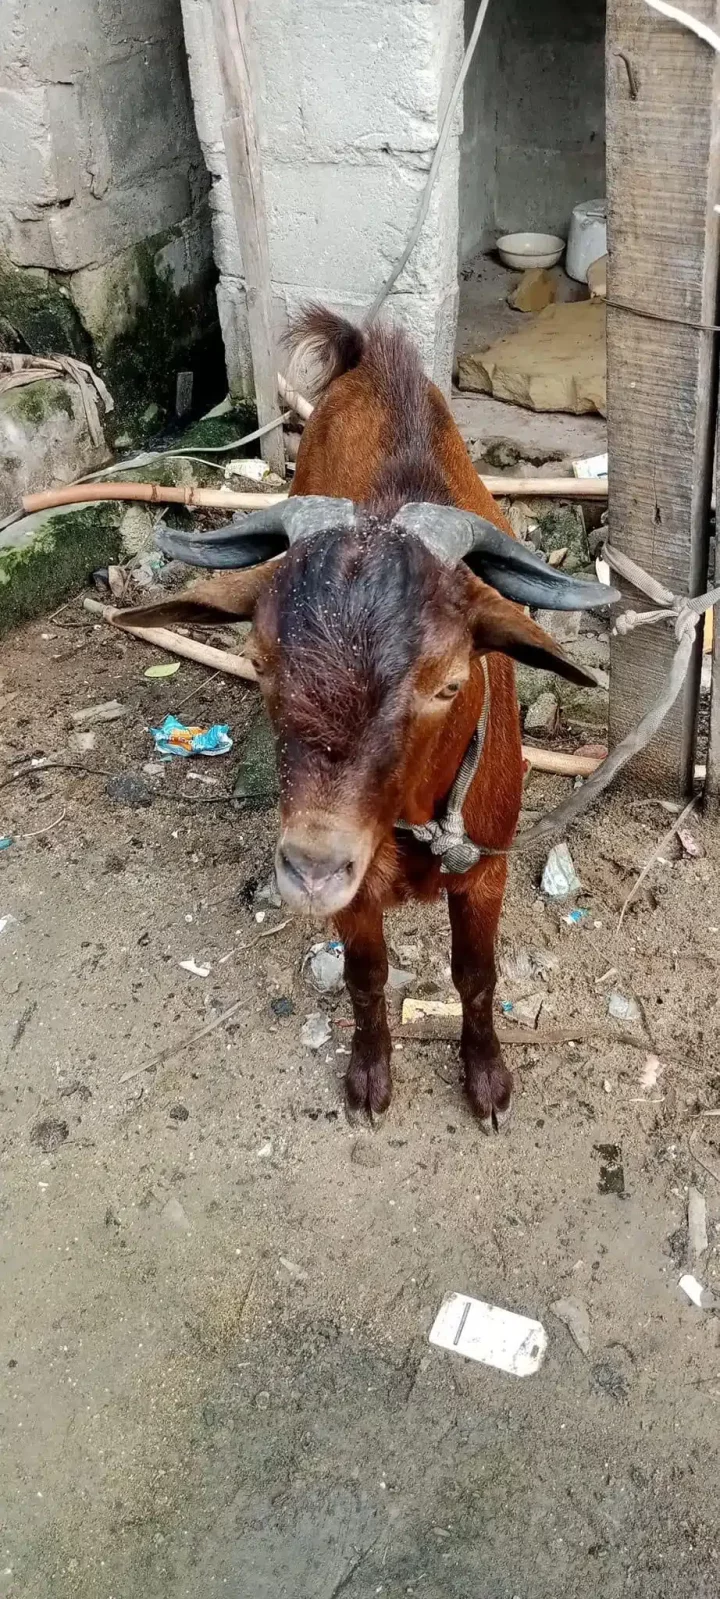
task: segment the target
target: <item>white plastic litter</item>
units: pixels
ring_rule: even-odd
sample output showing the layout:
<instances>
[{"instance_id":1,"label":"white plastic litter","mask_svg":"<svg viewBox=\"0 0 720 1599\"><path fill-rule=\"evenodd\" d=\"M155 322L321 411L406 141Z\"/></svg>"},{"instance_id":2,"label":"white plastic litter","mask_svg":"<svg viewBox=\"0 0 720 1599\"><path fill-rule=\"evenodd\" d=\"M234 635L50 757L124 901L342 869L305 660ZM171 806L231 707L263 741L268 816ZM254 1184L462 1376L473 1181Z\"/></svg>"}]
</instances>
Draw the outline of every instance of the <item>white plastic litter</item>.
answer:
<instances>
[{"instance_id":1,"label":"white plastic litter","mask_svg":"<svg viewBox=\"0 0 720 1599\"><path fill-rule=\"evenodd\" d=\"M535 1374L542 1364L547 1348L547 1335L541 1323L459 1293L450 1293L443 1302L429 1335L430 1344L519 1377Z\"/></svg>"},{"instance_id":2,"label":"white plastic litter","mask_svg":"<svg viewBox=\"0 0 720 1599\"><path fill-rule=\"evenodd\" d=\"M692 1274L686 1274L679 1281L679 1287L691 1302L699 1309L712 1309L715 1305L715 1298L711 1291L707 1290Z\"/></svg>"},{"instance_id":3,"label":"white plastic litter","mask_svg":"<svg viewBox=\"0 0 720 1599\"><path fill-rule=\"evenodd\" d=\"M578 479L587 480L600 480L608 477L608 454L578 459L573 462L573 473Z\"/></svg>"},{"instance_id":4,"label":"white plastic litter","mask_svg":"<svg viewBox=\"0 0 720 1599\"><path fill-rule=\"evenodd\" d=\"M332 940L327 942L313 944L305 957L303 966L308 968L311 982L319 993L339 992L344 987L344 947L341 941Z\"/></svg>"},{"instance_id":5,"label":"white plastic litter","mask_svg":"<svg viewBox=\"0 0 720 1599\"><path fill-rule=\"evenodd\" d=\"M577 892L582 887L577 876L569 849L566 843L561 843L550 851L543 874L541 883L542 891L551 898L564 899Z\"/></svg>"},{"instance_id":6,"label":"white plastic litter","mask_svg":"<svg viewBox=\"0 0 720 1599\"><path fill-rule=\"evenodd\" d=\"M331 1039L331 1028L326 1016L319 1013L313 1013L307 1017L300 1033L301 1044L315 1052Z\"/></svg>"},{"instance_id":7,"label":"white plastic litter","mask_svg":"<svg viewBox=\"0 0 720 1599\"><path fill-rule=\"evenodd\" d=\"M207 978L210 974L211 968L210 964L205 965L201 965L196 962L194 958L179 962L180 967L192 975L203 978Z\"/></svg>"},{"instance_id":8,"label":"white plastic litter","mask_svg":"<svg viewBox=\"0 0 720 1599\"><path fill-rule=\"evenodd\" d=\"M258 458L234 458L227 463L224 470L224 474L226 478L233 476L241 476L250 481L261 482L269 473L270 469L265 461Z\"/></svg>"}]
</instances>

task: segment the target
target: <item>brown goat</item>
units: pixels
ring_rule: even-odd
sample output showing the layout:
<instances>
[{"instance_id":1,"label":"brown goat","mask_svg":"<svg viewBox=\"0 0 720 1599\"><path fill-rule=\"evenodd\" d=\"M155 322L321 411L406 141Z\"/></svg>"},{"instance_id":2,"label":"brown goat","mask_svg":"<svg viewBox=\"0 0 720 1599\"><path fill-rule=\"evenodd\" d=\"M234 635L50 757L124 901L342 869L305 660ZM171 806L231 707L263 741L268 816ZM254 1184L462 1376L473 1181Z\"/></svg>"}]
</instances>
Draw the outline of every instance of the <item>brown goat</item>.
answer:
<instances>
[{"instance_id":1,"label":"brown goat","mask_svg":"<svg viewBox=\"0 0 720 1599\"><path fill-rule=\"evenodd\" d=\"M254 618L248 648L277 737L281 824L276 859L278 886L289 905L333 920L345 947L345 971L356 1023L347 1078L348 1102L377 1114L387 1110L391 1097L391 1044L384 997L388 968L382 913L403 900L448 894L452 941L452 975L463 1009L461 1052L467 1096L485 1128L501 1126L510 1111L513 1077L504 1065L493 1025L494 948L507 871L506 854L516 829L522 789L521 742L512 657L587 683L588 679L520 608L477 577L462 560L452 565L410 529L412 510L453 517L458 509L483 519L486 532L511 530L474 470L442 395L424 377L412 345L400 331L375 330L365 335L329 312L314 308L301 320L297 337L311 342L325 363L325 390L302 437L292 495L306 500L308 523L283 559L263 559L279 546L261 539L252 570L217 574L164 605L128 614L128 620L211 622L221 617ZM484 748L463 808L466 834L487 853L467 870L443 872L442 860L406 829L440 816L490 695ZM162 547L197 564L247 566L250 523L272 532L273 517L263 513L206 538L165 533ZM597 603L600 595L592 585L575 585L574 604ZM563 581L542 567L547 583Z\"/></svg>"}]
</instances>

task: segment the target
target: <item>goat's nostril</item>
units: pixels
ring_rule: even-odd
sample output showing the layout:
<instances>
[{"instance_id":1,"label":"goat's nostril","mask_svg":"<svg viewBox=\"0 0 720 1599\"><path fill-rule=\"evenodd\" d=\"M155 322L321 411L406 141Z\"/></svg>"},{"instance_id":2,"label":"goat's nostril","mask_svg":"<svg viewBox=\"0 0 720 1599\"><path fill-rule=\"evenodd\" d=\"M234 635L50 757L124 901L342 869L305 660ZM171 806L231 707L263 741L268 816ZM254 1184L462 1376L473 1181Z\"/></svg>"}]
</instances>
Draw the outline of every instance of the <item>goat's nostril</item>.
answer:
<instances>
[{"instance_id":1,"label":"goat's nostril","mask_svg":"<svg viewBox=\"0 0 720 1599\"><path fill-rule=\"evenodd\" d=\"M292 883L300 885L305 892L311 894L327 886L334 880L351 881L357 865L353 859L345 855L339 858L331 853L322 857L311 855L305 851L290 844L285 844L279 847L278 856L279 864Z\"/></svg>"}]
</instances>

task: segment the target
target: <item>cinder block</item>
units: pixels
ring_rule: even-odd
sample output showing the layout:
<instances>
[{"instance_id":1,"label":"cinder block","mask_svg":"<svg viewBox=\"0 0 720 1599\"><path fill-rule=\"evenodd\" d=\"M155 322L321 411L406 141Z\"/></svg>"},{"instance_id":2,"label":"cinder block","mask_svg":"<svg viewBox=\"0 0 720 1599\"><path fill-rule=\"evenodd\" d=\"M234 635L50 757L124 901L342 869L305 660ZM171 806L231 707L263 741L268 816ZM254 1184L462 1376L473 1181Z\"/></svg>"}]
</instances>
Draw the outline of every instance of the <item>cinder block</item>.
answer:
<instances>
[{"instance_id":1,"label":"cinder block","mask_svg":"<svg viewBox=\"0 0 720 1599\"><path fill-rule=\"evenodd\" d=\"M446 52L448 7L412 3L398 5L395 0L319 0L317 5L300 7L292 0L278 0L255 10L255 53L263 79L261 134L263 146L281 159L297 159L302 152L323 156L350 150L432 150L437 140L444 62Z\"/></svg>"},{"instance_id":2,"label":"cinder block","mask_svg":"<svg viewBox=\"0 0 720 1599\"><path fill-rule=\"evenodd\" d=\"M54 256L52 265L65 272L109 261L132 243L137 243L179 223L187 216L190 208L189 186L186 171L160 173L153 179L119 190L110 190L100 202L88 198L84 203L52 212L48 222Z\"/></svg>"}]
</instances>

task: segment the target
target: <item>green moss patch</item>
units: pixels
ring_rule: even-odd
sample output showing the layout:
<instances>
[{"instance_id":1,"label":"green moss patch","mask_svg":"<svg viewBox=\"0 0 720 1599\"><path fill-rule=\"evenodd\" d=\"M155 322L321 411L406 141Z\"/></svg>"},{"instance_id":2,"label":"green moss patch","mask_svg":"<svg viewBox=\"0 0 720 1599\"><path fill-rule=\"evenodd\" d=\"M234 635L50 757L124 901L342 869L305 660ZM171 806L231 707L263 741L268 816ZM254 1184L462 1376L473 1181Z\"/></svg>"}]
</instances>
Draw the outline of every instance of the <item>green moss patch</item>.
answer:
<instances>
[{"instance_id":1,"label":"green moss patch","mask_svg":"<svg viewBox=\"0 0 720 1599\"><path fill-rule=\"evenodd\" d=\"M68 354L89 362L92 355L91 343L65 285L63 275L41 270L14 267L4 256L0 256L0 300L3 321L16 336L16 343L35 355Z\"/></svg>"},{"instance_id":2,"label":"green moss patch","mask_svg":"<svg viewBox=\"0 0 720 1599\"><path fill-rule=\"evenodd\" d=\"M14 416L18 421L40 427L51 415L64 414L69 420L73 420L74 414L71 398L64 384L56 379L43 379L8 391L3 398L2 408L4 413Z\"/></svg>"},{"instance_id":3,"label":"green moss patch","mask_svg":"<svg viewBox=\"0 0 720 1599\"><path fill-rule=\"evenodd\" d=\"M0 636L18 623L53 609L82 587L93 570L117 559L119 554L121 505L111 502L86 502L77 506L63 507L29 516L0 533Z\"/></svg>"}]
</instances>

